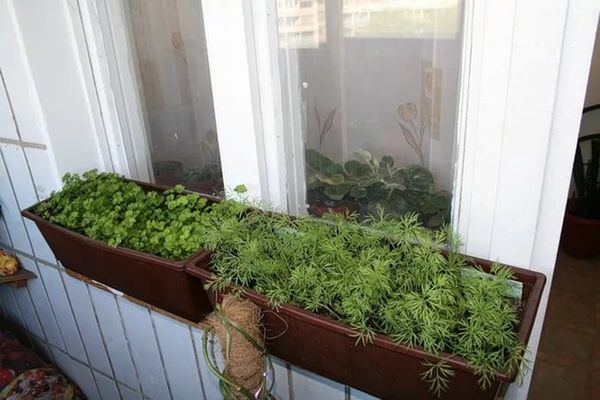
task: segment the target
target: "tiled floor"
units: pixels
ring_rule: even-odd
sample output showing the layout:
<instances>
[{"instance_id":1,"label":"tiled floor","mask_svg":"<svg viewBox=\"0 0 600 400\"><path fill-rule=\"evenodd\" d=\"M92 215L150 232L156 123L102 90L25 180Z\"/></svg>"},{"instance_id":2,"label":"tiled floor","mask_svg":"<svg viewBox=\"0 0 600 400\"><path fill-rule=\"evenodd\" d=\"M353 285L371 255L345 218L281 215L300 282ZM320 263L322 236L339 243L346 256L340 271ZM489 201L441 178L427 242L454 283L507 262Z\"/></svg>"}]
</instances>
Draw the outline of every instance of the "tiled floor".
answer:
<instances>
[{"instance_id":1,"label":"tiled floor","mask_svg":"<svg viewBox=\"0 0 600 400\"><path fill-rule=\"evenodd\" d=\"M545 322L530 391L529 400L539 400L600 399L600 258L592 260L578 260L560 252L556 265Z\"/></svg>"}]
</instances>

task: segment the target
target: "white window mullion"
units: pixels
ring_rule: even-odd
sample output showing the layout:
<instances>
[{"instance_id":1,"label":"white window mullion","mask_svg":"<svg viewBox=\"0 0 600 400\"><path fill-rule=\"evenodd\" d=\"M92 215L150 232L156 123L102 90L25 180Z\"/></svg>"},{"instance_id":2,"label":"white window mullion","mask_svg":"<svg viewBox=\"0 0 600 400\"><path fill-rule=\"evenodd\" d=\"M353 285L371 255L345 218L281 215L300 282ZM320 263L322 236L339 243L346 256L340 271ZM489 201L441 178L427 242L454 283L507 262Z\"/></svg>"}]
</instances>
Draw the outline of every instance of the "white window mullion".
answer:
<instances>
[{"instance_id":1,"label":"white window mullion","mask_svg":"<svg viewBox=\"0 0 600 400\"><path fill-rule=\"evenodd\" d=\"M116 171L132 178L144 181L152 181L153 177L146 131L143 107L138 90L138 80L135 64L135 53L130 45L129 28L122 1L112 0L98 0L91 2L80 2L80 10L87 41L99 99L103 112L103 117L112 157L115 164Z\"/></svg>"},{"instance_id":2,"label":"white window mullion","mask_svg":"<svg viewBox=\"0 0 600 400\"><path fill-rule=\"evenodd\" d=\"M512 39L516 1L509 0L504 2L482 1L466 1L465 6L465 21L464 25L461 87L458 113L457 170L454 183L453 218L454 227L461 235L465 243L465 251L471 255L488 258L491 245L494 214L488 211L495 208L497 184L497 177L499 173L505 117L506 100L511 61ZM493 33L489 31L492 25Z\"/></svg>"},{"instance_id":3,"label":"white window mullion","mask_svg":"<svg viewBox=\"0 0 600 400\"><path fill-rule=\"evenodd\" d=\"M270 51L267 15L263 11L267 4L255 5L256 9L248 2L237 0L204 0L202 4L205 23L205 30L223 177L226 190L230 190L239 184L244 184L248 189L247 196L260 199L275 209L286 210L287 206L280 107L275 99L277 92L272 90L277 84L270 55Z\"/></svg>"},{"instance_id":4,"label":"white window mullion","mask_svg":"<svg viewBox=\"0 0 600 400\"><path fill-rule=\"evenodd\" d=\"M268 194L266 200L276 208L284 212L299 213L293 206L298 202L290 195L296 192L290 192L291 186L295 180L290 179L291 170L288 166L290 157L295 158L296 154L286 144L286 139L284 127L284 113L278 50L279 46L278 42L276 4L274 0L255 2L244 2L247 21L251 23L249 34L252 38L252 46L255 54L249 54L249 59L254 62L260 106L258 111L262 122L262 140L266 182L268 186ZM304 172L302 168L302 177Z\"/></svg>"}]
</instances>

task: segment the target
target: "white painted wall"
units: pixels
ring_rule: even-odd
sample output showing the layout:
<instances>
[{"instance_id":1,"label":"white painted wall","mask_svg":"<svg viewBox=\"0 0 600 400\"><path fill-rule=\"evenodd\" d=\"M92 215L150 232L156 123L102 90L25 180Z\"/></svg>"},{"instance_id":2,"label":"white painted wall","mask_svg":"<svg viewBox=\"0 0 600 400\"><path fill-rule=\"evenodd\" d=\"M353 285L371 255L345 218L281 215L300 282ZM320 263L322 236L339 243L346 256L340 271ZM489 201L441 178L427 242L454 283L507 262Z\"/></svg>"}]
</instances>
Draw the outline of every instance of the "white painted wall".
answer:
<instances>
[{"instance_id":1,"label":"white painted wall","mask_svg":"<svg viewBox=\"0 0 600 400\"><path fill-rule=\"evenodd\" d=\"M0 70L3 76L0 91L0 136L44 144L46 151L11 144L0 146L0 201L4 215L0 224L0 246L17 251L24 266L35 271L39 277L22 290L0 286L1 313L25 329L30 339L84 388L90 398L216 398L216 387L198 353L200 331L70 277L60 267L33 224L23 221L18 212L59 187L59 176L69 171L122 169L111 149L114 130L100 110L103 87L92 72L77 16L88 1L62 0L0 0ZM475 21L467 47L470 60L463 68L462 100L458 126L468 132L462 145L456 222L469 253L543 271L551 280L580 112L583 100L598 6L591 0L516 2L476 1L468 18ZM276 391L283 399L346 398L369 398L363 394L278 362ZM547 289L529 347L535 356L547 300ZM205 16L236 2L205 1ZM520 389L511 387L510 399L525 399L528 383ZM216 110L217 126L230 123L226 110ZM212 78L213 86L233 84L224 73ZM226 31L223 24L207 26L213 38ZM237 27L233 42L244 44L243 28ZM261 126L252 115L243 115L254 130ZM252 102L251 86L246 87L242 101ZM244 136L253 150L258 144ZM226 49L216 55L226 61ZM247 86L249 77L237 77Z\"/></svg>"}]
</instances>

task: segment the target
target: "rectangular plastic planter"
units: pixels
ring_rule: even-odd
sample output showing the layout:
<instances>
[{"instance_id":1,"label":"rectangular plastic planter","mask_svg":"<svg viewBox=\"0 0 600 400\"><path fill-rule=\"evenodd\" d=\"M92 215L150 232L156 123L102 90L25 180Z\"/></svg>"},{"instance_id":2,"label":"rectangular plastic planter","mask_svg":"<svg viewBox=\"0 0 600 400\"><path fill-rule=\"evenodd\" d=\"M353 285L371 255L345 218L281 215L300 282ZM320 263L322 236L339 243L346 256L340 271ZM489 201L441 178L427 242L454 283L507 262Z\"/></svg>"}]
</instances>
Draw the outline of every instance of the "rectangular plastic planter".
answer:
<instances>
[{"instance_id":1,"label":"rectangular plastic planter","mask_svg":"<svg viewBox=\"0 0 600 400\"><path fill-rule=\"evenodd\" d=\"M92 239L48 221L33 213L35 205L22 211L22 215L35 223L48 243L58 260L67 268L145 302L186 319L195 322L200 320L213 309L208 300L201 283L184 272L186 263L202 254L201 250L184 260L176 261L134 250L120 247L112 247L103 242ZM168 188L139 182L133 181L147 191L162 191ZM216 201L215 197L205 196L210 201Z\"/></svg>"},{"instance_id":2,"label":"rectangular plastic planter","mask_svg":"<svg viewBox=\"0 0 600 400\"><path fill-rule=\"evenodd\" d=\"M285 305L276 310L269 307L266 297L250 289L244 289L247 298L259 306L263 312L262 323L266 329L267 347L270 353L294 365L384 399L431 399L436 398L428 390L428 385L419 376L426 370L422 363L425 359L434 362L440 359L419 348L412 348L396 343L384 335L377 335L372 343L365 346L355 344L355 331L346 325L327 317L307 311L293 305ZM480 390L474 371L462 358L454 357L448 360L455 374L443 399L494 399L500 391L503 384L514 381L516 377L498 373L492 387L485 391ZM528 342L545 282L545 275L533 271L511 267L516 278L523 283L523 294L524 308L521 314L521 323L518 335L523 344ZM211 278L209 255L205 253L186 266L188 272L205 283ZM491 264L484 260L472 259L488 272ZM221 296L208 290L209 301L214 304Z\"/></svg>"}]
</instances>

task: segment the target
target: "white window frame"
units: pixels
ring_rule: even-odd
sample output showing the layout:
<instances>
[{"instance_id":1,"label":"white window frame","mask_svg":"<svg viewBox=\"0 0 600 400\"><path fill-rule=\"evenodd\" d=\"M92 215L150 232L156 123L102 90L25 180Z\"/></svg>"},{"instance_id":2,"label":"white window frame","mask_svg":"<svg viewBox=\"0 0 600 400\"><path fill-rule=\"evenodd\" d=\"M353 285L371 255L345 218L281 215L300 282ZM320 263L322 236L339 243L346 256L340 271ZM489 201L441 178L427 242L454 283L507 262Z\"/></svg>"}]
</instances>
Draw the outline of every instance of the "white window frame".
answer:
<instances>
[{"instance_id":1,"label":"white window frame","mask_svg":"<svg viewBox=\"0 0 600 400\"><path fill-rule=\"evenodd\" d=\"M223 177L226 190L230 193L235 186L243 183L248 189L247 197L262 199L266 207L288 212L286 161L283 134L283 114L280 101L278 67L271 53L276 46L270 41L277 36L272 31L275 27L272 21L275 3L232 0L203 0L202 4L210 71ZM147 126L138 89L139 81L125 7L121 0L91 0L79 3L79 13L85 36L105 127L115 134L109 135L110 149L116 171L132 178L147 181L154 180L146 135Z\"/></svg>"},{"instance_id":2,"label":"white window frame","mask_svg":"<svg viewBox=\"0 0 600 400\"><path fill-rule=\"evenodd\" d=\"M77 10L72 9L72 13L78 11L81 20L94 77L96 93L102 110L102 117L107 134L111 156L115 171L135 179L152 182L154 178L146 134L146 123L138 90L139 78L137 74L135 52L131 52L131 39L128 33L128 21L122 0L93 0L91 1L79 1Z\"/></svg>"},{"instance_id":3,"label":"white window frame","mask_svg":"<svg viewBox=\"0 0 600 400\"><path fill-rule=\"evenodd\" d=\"M463 238L466 253L544 272L551 282L570 177L571 167L600 6L593 0L548 0L530 1L465 0L464 39L461 69L460 95L457 114L457 143L452 222ZM278 63L275 0L256 1L234 0L202 0L216 119L225 185L230 188L243 182L250 190L250 195L262 198L275 209L301 214L304 200L304 164L301 139L302 120L288 111L296 108L298 97L293 88L280 86L281 69L294 68L294 60ZM114 62L125 50L101 39L107 13L101 6L105 4L109 12L119 4L118 0L78 1L106 129L112 132L109 138L112 157L118 171L139 179L149 179L151 175L142 129L143 115L132 92L132 67ZM548 283L529 345L535 357L548 295ZM529 375L523 387L510 387L507 398L526 398L529 382ZM297 142L285 141L284 132L294 138ZM120 77L115 83L110 74Z\"/></svg>"}]
</instances>

